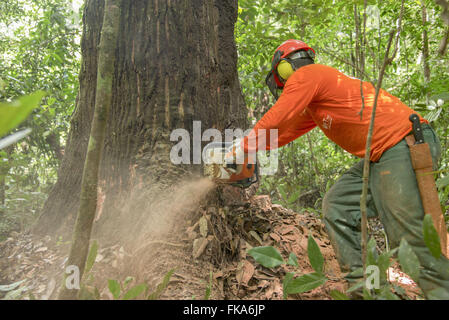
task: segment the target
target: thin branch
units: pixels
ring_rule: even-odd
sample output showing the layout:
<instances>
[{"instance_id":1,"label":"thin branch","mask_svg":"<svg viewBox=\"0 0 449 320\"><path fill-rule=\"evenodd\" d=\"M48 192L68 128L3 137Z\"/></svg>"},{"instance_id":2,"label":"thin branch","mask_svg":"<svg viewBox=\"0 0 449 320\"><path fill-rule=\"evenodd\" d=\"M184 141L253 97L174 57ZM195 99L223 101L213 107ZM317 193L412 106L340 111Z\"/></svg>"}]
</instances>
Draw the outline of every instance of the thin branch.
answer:
<instances>
[{"instance_id":1,"label":"thin branch","mask_svg":"<svg viewBox=\"0 0 449 320\"><path fill-rule=\"evenodd\" d=\"M324 49L320 47L317 47L317 50L324 53L331 57L352 67L362 75L368 79L370 79L370 76L367 74L357 66L349 61L328 50Z\"/></svg>"},{"instance_id":2,"label":"thin branch","mask_svg":"<svg viewBox=\"0 0 449 320\"><path fill-rule=\"evenodd\" d=\"M400 32L401 32L402 19L404 11L404 0L402 0L401 11L399 18L393 54L390 57L389 54L395 33L395 29L390 32L386 51L383 64L379 73L379 77L377 82L374 102L366 143L365 157L363 173L363 184L360 205L361 210L362 240L362 259L364 270L366 267L366 251L368 239L367 207L367 200L370 166L371 145L374 126L376 112L378 99L382 83L386 68L393 60L397 53Z\"/></svg>"},{"instance_id":3,"label":"thin branch","mask_svg":"<svg viewBox=\"0 0 449 320\"><path fill-rule=\"evenodd\" d=\"M367 0L365 0L364 3L364 9L363 28L362 47L363 48L367 47L366 46L366 16ZM359 113L361 115L360 116L361 121L363 117L363 113L365 106L365 102L363 90L363 82L361 78L360 83L360 87L362 103L362 107ZM363 63L361 67L364 71L365 69L365 60L363 56Z\"/></svg>"}]
</instances>

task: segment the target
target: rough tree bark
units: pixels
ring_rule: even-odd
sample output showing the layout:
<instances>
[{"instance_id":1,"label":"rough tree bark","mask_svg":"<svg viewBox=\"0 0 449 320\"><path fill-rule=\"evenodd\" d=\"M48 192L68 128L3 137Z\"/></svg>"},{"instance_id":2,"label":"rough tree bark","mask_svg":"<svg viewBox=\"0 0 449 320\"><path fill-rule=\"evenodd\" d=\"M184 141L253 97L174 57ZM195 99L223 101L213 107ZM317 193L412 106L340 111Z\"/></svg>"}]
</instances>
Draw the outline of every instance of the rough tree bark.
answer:
<instances>
[{"instance_id":1,"label":"rough tree bark","mask_svg":"<svg viewBox=\"0 0 449 320\"><path fill-rule=\"evenodd\" d=\"M169 153L173 144L170 140L170 132L176 128L185 128L191 133L193 120L201 120L203 129L216 128L220 130L233 127L246 128L246 114L237 74L237 54L234 39L234 24L237 18L237 0L151 0L147 1L123 0L115 72L113 79L113 98L107 130L100 176L102 194L104 198L97 226L99 230L108 230L107 223L117 216L127 219L129 212L120 212L124 205L123 199L134 201L138 205L139 199L129 199L129 190L136 187L143 189L163 188L179 181L181 176L199 168L195 166L175 166L170 164ZM83 16L82 63L80 74L80 89L75 110L72 116L69 136L57 183L51 192L35 228L36 232L53 234L64 226L72 226L74 217L77 212L82 170L95 101L95 89L99 38L104 4L104 0L87 0Z\"/></svg>"}]
</instances>

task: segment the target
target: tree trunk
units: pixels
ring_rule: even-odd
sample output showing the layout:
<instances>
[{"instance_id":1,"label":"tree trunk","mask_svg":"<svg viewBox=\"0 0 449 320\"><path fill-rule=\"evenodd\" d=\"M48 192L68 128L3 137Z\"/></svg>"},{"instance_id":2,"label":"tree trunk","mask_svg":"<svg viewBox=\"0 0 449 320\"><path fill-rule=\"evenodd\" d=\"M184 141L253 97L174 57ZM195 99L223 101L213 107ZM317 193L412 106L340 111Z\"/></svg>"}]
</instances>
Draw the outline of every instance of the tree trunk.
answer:
<instances>
[{"instance_id":1,"label":"tree trunk","mask_svg":"<svg viewBox=\"0 0 449 320\"><path fill-rule=\"evenodd\" d=\"M246 113L237 75L237 56L234 38L234 26L237 16L237 0L163 0L151 0L147 1L123 0L115 71L113 82L111 111L107 129L100 175L100 183L102 202L96 217L98 231L108 233L117 221L133 221L124 233L132 236L140 227L138 221L144 212L138 210L140 201L151 199L151 195L179 182L183 176L199 170L200 166L175 166L170 161L170 151L175 142L169 141L172 129L185 128L192 134L193 121L201 121L202 129L213 128L220 130L233 127L246 128ZM71 127L57 183L51 192L35 228L37 232L53 234L62 227L72 227L74 217L77 212L82 170L94 107L98 49L104 3L102 0L87 0L83 18L84 26L82 42L82 65L80 75L80 89L75 110L71 120Z\"/></svg>"},{"instance_id":2,"label":"tree trunk","mask_svg":"<svg viewBox=\"0 0 449 320\"><path fill-rule=\"evenodd\" d=\"M112 94L112 78L115 66L115 53L118 31L120 14L120 0L106 0L99 49L95 109L84 168L81 189L80 204L75 226L71 248L67 263L67 266L78 266L80 279L83 277L88 251L92 228L97 206L98 180L99 165L101 158L105 135L106 125L108 120ZM68 288L64 284L59 295L59 299L76 299L78 292L77 288Z\"/></svg>"}]
</instances>

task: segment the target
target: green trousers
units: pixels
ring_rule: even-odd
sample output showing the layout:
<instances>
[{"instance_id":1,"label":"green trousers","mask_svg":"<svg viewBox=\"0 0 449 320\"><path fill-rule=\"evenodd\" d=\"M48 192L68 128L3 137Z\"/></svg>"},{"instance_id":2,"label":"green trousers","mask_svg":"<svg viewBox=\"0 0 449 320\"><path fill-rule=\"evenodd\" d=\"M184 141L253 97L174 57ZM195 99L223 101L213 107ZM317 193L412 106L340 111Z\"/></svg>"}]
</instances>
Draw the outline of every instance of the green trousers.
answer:
<instances>
[{"instance_id":1,"label":"green trousers","mask_svg":"<svg viewBox=\"0 0 449 320\"><path fill-rule=\"evenodd\" d=\"M406 239L419 259L421 266L420 278L418 284L428 299L449 299L449 260L442 255L438 260L433 257L424 242L422 225L424 217L424 213L414 170L412 166L409 149L407 142L403 140L385 152L379 161L370 164L370 173L368 197L368 217L379 217L384 227L391 248L398 247L402 238ZM341 268L343 272L350 272L362 267L361 246L361 222L360 201L364 159L355 165L339 179L327 193L323 200L323 210L325 226ZM434 166L438 163L441 152L440 142L433 129L427 125L423 125L424 137L431 149ZM349 282L357 280L346 277Z\"/></svg>"}]
</instances>

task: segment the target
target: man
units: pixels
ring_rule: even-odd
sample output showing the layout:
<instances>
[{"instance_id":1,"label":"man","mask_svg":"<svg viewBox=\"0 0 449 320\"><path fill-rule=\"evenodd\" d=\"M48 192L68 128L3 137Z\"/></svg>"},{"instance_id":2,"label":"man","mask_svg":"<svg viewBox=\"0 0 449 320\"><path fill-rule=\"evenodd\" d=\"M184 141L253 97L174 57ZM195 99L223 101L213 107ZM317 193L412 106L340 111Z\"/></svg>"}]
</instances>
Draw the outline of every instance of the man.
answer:
<instances>
[{"instance_id":1,"label":"man","mask_svg":"<svg viewBox=\"0 0 449 320\"><path fill-rule=\"evenodd\" d=\"M280 147L303 135L317 126L323 131L326 136L347 151L361 158L365 155L366 140L374 101L375 89L369 82L363 82L361 91L361 80L348 77L334 68L314 63L315 51L302 41L287 40L276 49L272 62L272 68L265 81L278 101L257 123L249 135L243 139L242 148L246 154L262 149L271 150L269 129L278 129L277 145L272 147ZM381 89L378 99L374 131L372 141L368 203L368 217L378 216L383 224L392 247L397 247L402 238L406 239L416 254L422 267L418 284L429 299L449 299L449 260L442 255L438 260L433 257L423 241L422 224L424 213L415 175L411 162L409 148L404 138L411 133L412 127L409 117L414 111L395 97ZM328 192L323 200L324 222L333 247L343 272L350 272L362 267L361 250L361 223L360 200L362 185L363 159L340 178ZM425 119L421 118L425 141L430 145L434 165L437 164L441 152L438 138ZM257 139L259 129L265 129L266 139ZM351 283L358 280L348 275L347 280ZM363 93L364 109L361 115ZM283 92L278 96L278 89Z\"/></svg>"}]
</instances>

